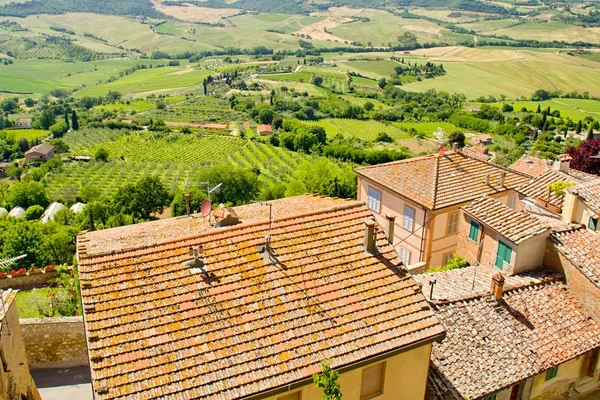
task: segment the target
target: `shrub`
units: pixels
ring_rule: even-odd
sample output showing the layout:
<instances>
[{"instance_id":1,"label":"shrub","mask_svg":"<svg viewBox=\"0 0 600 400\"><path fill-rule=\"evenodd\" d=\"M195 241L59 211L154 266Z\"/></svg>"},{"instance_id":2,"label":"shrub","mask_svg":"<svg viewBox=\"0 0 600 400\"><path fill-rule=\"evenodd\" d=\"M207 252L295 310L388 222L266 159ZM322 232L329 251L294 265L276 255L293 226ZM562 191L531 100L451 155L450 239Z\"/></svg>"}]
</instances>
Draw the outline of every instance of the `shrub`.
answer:
<instances>
[{"instance_id":1,"label":"shrub","mask_svg":"<svg viewBox=\"0 0 600 400\"><path fill-rule=\"evenodd\" d=\"M26 211L26 220L31 221L40 219L44 212L44 208L42 206L38 205L34 205L29 207Z\"/></svg>"},{"instance_id":2,"label":"shrub","mask_svg":"<svg viewBox=\"0 0 600 400\"><path fill-rule=\"evenodd\" d=\"M461 257L455 253L454 253L452 258L448 262L445 266L430 268L425 273L434 273L447 271L457 269L468 267L468 263Z\"/></svg>"}]
</instances>

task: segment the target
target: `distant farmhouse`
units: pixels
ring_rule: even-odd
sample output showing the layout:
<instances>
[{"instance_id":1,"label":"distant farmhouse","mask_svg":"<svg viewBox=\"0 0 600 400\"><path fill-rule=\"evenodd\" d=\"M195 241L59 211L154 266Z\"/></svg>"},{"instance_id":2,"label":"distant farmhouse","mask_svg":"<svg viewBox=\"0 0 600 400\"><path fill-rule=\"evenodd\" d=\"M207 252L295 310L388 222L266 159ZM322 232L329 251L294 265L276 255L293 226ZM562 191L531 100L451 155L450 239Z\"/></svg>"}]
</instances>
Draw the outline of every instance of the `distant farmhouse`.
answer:
<instances>
[{"instance_id":1,"label":"distant farmhouse","mask_svg":"<svg viewBox=\"0 0 600 400\"><path fill-rule=\"evenodd\" d=\"M32 124L32 119L31 119L25 118L27 119L19 119L15 121L14 126L17 128L27 129L31 128Z\"/></svg>"},{"instance_id":2,"label":"distant farmhouse","mask_svg":"<svg viewBox=\"0 0 600 400\"><path fill-rule=\"evenodd\" d=\"M28 150L25 154L25 162L43 161L47 161L52 158L55 154L55 150L54 146L44 143L37 145Z\"/></svg>"}]
</instances>

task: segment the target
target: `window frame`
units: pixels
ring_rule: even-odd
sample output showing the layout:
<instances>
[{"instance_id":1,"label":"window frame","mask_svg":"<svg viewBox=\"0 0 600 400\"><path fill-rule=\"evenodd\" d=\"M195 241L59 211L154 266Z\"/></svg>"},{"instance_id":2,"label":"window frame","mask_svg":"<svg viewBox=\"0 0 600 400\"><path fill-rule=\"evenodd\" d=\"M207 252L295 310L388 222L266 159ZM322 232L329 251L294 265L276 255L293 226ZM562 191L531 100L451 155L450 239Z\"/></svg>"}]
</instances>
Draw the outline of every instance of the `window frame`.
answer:
<instances>
[{"instance_id":1,"label":"window frame","mask_svg":"<svg viewBox=\"0 0 600 400\"><path fill-rule=\"evenodd\" d=\"M385 378L386 368L387 366L385 361L371 365L365 368L361 372L361 383L359 397L360 400L367 400L375 398L379 396L383 395L384 391ZM364 371L381 365L380 391L378 392L367 394L369 395L362 396L362 390L364 382L363 383L364 377Z\"/></svg>"},{"instance_id":2,"label":"window frame","mask_svg":"<svg viewBox=\"0 0 600 400\"><path fill-rule=\"evenodd\" d=\"M409 249L402 247L401 250L400 258L401 260L404 264L404 266L406 266L410 265L411 252ZM405 251L406 253L406 259L405 256Z\"/></svg>"},{"instance_id":3,"label":"window frame","mask_svg":"<svg viewBox=\"0 0 600 400\"><path fill-rule=\"evenodd\" d=\"M551 368L546 371L545 380L546 381L552 380L558 376L559 366L560 365L557 365Z\"/></svg>"},{"instance_id":4,"label":"window frame","mask_svg":"<svg viewBox=\"0 0 600 400\"><path fill-rule=\"evenodd\" d=\"M588 229L589 229L593 231L597 231L598 227L598 218L594 218L591 216L590 215L588 222Z\"/></svg>"},{"instance_id":5,"label":"window frame","mask_svg":"<svg viewBox=\"0 0 600 400\"><path fill-rule=\"evenodd\" d=\"M516 208L516 203L517 197L516 195L512 195L508 197L507 206L513 210L517 209Z\"/></svg>"},{"instance_id":6,"label":"window frame","mask_svg":"<svg viewBox=\"0 0 600 400\"><path fill-rule=\"evenodd\" d=\"M456 252L451 252L443 254L442 259L442 267L447 265L448 263L455 253Z\"/></svg>"},{"instance_id":7,"label":"window frame","mask_svg":"<svg viewBox=\"0 0 600 400\"><path fill-rule=\"evenodd\" d=\"M512 256L513 250L512 246L501 240L498 240L498 246L496 254L496 262L495 266L501 270L504 270L504 266L507 265L507 266L511 266ZM500 254L501 249L504 249L504 257L501 258L502 260L502 267L498 267L498 258L500 258ZM508 252L509 259L507 262L506 259L505 259L507 255Z\"/></svg>"},{"instance_id":8,"label":"window frame","mask_svg":"<svg viewBox=\"0 0 600 400\"><path fill-rule=\"evenodd\" d=\"M479 238L479 234L481 227L481 225L476 221L472 219L470 222L470 228L468 237L470 241L474 243L478 243ZM473 235L474 231L476 233Z\"/></svg>"},{"instance_id":9,"label":"window frame","mask_svg":"<svg viewBox=\"0 0 600 400\"><path fill-rule=\"evenodd\" d=\"M450 212L448 215L447 221L446 234L447 236L456 234L458 232L459 216L459 211L454 211L456 212ZM452 232L451 228L453 228Z\"/></svg>"},{"instance_id":10,"label":"window frame","mask_svg":"<svg viewBox=\"0 0 600 400\"><path fill-rule=\"evenodd\" d=\"M414 232L415 223L416 215L416 209L410 206L405 204L404 209L403 223L402 227L406 230L410 232ZM412 212L412 218L408 219L410 222L410 228L407 227L407 210L411 210Z\"/></svg>"},{"instance_id":11,"label":"window frame","mask_svg":"<svg viewBox=\"0 0 600 400\"><path fill-rule=\"evenodd\" d=\"M367 204L369 209L377 213L381 213L381 207L382 191L379 190L371 186L368 186L367 194L368 200ZM371 192L378 193L379 199L377 200L373 197L371 196ZM376 201L377 202L377 209L373 208L371 203Z\"/></svg>"}]
</instances>

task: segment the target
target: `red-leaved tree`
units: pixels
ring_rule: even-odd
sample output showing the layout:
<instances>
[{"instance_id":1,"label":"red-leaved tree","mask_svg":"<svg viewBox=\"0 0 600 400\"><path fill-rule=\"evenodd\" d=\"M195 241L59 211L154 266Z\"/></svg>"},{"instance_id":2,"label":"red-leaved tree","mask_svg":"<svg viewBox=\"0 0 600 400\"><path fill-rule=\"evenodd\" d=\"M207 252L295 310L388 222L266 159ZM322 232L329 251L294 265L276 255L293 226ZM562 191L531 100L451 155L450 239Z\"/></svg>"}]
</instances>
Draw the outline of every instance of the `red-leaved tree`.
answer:
<instances>
[{"instance_id":1,"label":"red-leaved tree","mask_svg":"<svg viewBox=\"0 0 600 400\"><path fill-rule=\"evenodd\" d=\"M570 164L571 168L581 171L593 174L600 175L600 139L585 140L579 147L570 147L565 151L573 158Z\"/></svg>"}]
</instances>

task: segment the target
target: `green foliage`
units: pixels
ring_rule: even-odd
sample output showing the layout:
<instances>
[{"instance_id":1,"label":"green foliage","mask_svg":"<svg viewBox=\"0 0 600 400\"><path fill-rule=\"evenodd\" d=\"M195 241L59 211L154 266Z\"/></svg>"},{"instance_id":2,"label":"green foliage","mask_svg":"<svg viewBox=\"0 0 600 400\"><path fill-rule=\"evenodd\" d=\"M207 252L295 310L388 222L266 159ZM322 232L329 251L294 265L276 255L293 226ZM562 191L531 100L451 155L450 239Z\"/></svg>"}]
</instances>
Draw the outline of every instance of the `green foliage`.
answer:
<instances>
[{"instance_id":1,"label":"green foliage","mask_svg":"<svg viewBox=\"0 0 600 400\"><path fill-rule=\"evenodd\" d=\"M376 142L380 142L393 143L393 138L386 132L382 132L378 133L375 139Z\"/></svg>"},{"instance_id":2,"label":"green foliage","mask_svg":"<svg viewBox=\"0 0 600 400\"><path fill-rule=\"evenodd\" d=\"M127 185L119 189L114 198L114 205L116 209L124 213L132 215L137 219L150 219L153 213L161 214L165 206L170 202L170 196L163 184L157 177L145 177L136 183Z\"/></svg>"},{"instance_id":3,"label":"green foliage","mask_svg":"<svg viewBox=\"0 0 600 400\"><path fill-rule=\"evenodd\" d=\"M6 203L12 208L18 206L22 207L26 209L32 206L37 205L41 206L45 208L49 203L45 188L43 184L39 182L17 182L10 187L6 200Z\"/></svg>"},{"instance_id":4,"label":"green foliage","mask_svg":"<svg viewBox=\"0 0 600 400\"><path fill-rule=\"evenodd\" d=\"M44 14L62 14L68 12L75 12L119 15L152 17L155 18L164 18L163 14L154 9L152 3L146 0L105 0L100 3L87 1L73 0L47 0L43 1L33 0L33 1L8 3L0 6L0 15L6 16L25 17L29 15Z\"/></svg>"},{"instance_id":5,"label":"green foliage","mask_svg":"<svg viewBox=\"0 0 600 400\"><path fill-rule=\"evenodd\" d=\"M27 208L26 213L26 219L27 221L38 220L40 219L44 212L44 208L38 205L34 205Z\"/></svg>"},{"instance_id":6,"label":"green foliage","mask_svg":"<svg viewBox=\"0 0 600 400\"><path fill-rule=\"evenodd\" d=\"M553 192L556 196L560 197L564 194L564 190L568 188L576 185L576 184L572 182L558 181L559 182L554 182L549 184L548 187L549 191Z\"/></svg>"},{"instance_id":7,"label":"green foliage","mask_svg":"<svg viewBox=\"0 0 600 400\"><path fill-rule=\"evenodd\" d=\"M109 157L109 154L107 150L101 147L96 150L94 157L96 161L107 162Z\"/></svg>"},{"instance_id":8,"label":"green foliage","mask_svg":"<svg viewBox=\"0 0 600 400\"><path fill-rule=\"evenodd\" d=\"M342 394L339 383L337 381L339 377L339 373L331 368L327 361L321 361L320 365L321 367L321 372L313 375L313 381L317 387L323 389L323 395L322 400L342 400Z\"/></svg>"},{"instance_id":9,"label":"green foliage","mask_svg":"<svg viewBox=\"0 0 600 400\"><path fill-rule=\"evenodd\" d=\"M342 164L339 165L332 163L325 159L318 159L311 162L304 162L298 166L285 192L285 196L293 196L307 193L311 193L344 198L356 198L357 178L350 166Z\"/></svg>"},{"instance_id":10,"label":"green foliage","mask_svg":"<svg viewBox=\"0 0 600 400\"><path fill-rule=\"evenodd\" d=\"M456 143L458 144L459 148L461 148L465 146L465 134L461 131L454 131L448 135L448 144L452 146L455 142Z\"/></svg>"},{"instance_id":11,"label":"green foliage","mask_svg":"<svg viewBox=\"0 0 600 400\"><path fill-rule=\"evenodd\" d=\"M457 254L455 252L452 257L446 265L439 267L433 268L429 268L425 273L434 273L447 271L457 269L464 268L468 266L466 260L465 260Z\"/></svg>"},{"instance_id":12,"label":"green foliage","mask_svg":"<svg viewBox=\"0 0 600 400\"><path fill-rule=\"evenodd\" d=\"M201 172L200 177L200 181L209 182L212 187L220 183L224 184L219 191L210 195L215 203L220 203L236 205L245 204L255 200L258 200L261 188L258 176L254 171L225 164L218 164L208 168Z\"/></svg>"},{"instance_id":13,"label":"green foliage","mask_svg":"<svg viewBox=\"0 0 600 400\"><path fill-rule=\"evenodd\" d=\"M52 137L55 138L61 138L69 129L69 127L66 122L61 120L49 127L50 132L52 133Z\"/></svg>"}]
</instances>

